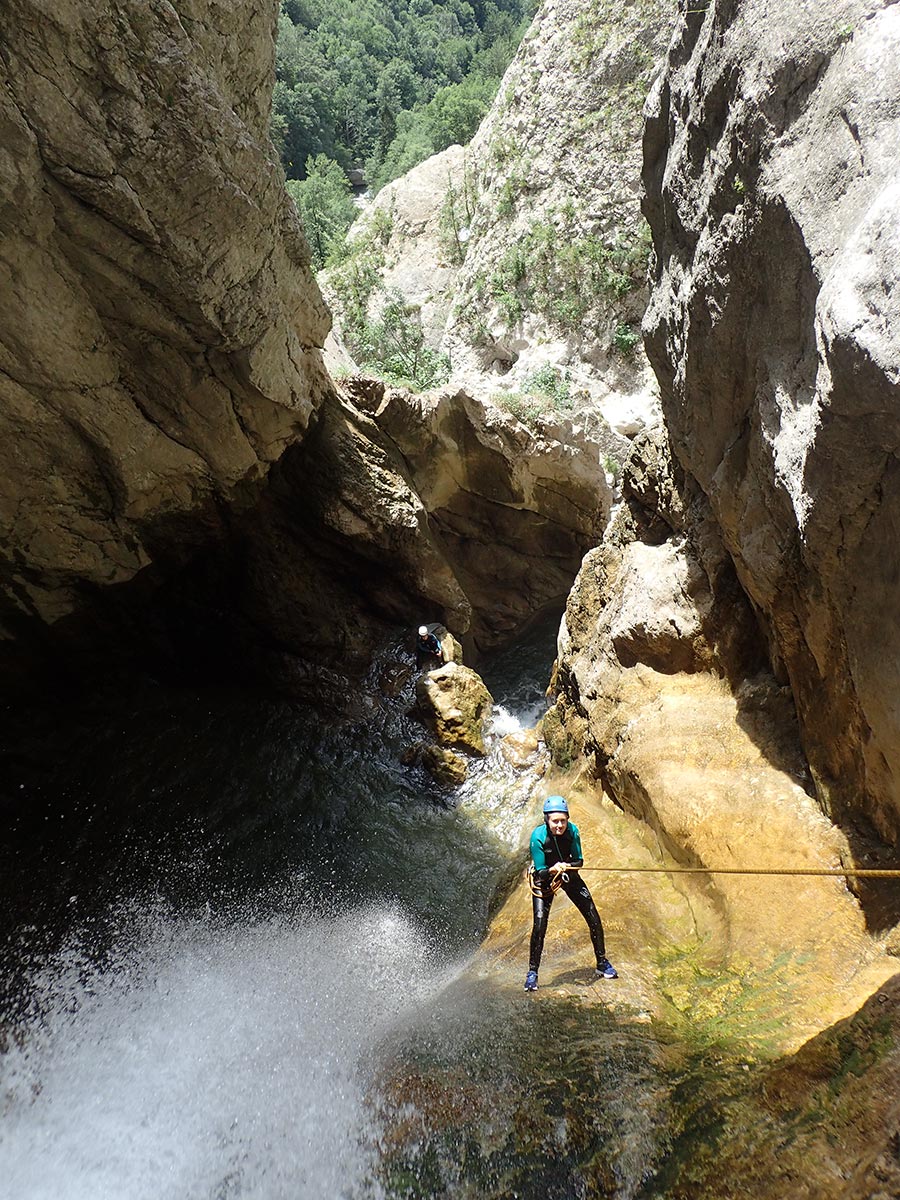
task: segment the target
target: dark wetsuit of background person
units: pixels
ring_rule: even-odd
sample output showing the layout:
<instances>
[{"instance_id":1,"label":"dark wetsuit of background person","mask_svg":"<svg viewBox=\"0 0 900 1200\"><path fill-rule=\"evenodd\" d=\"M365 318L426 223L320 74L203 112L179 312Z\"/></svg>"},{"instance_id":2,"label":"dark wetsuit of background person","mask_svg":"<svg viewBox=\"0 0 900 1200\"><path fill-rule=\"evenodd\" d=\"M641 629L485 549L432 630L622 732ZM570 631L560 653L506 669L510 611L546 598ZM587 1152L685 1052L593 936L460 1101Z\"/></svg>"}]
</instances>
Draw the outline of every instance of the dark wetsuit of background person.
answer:
<instances>
[{"instance_id":1,"label":"dark wetsuit of background person","mask_svg":"<svg viewBox=\"0 0 900 1200\"><path fill-rule=\"evenodd\" d=\"M563 812L568 816L567 807L546 808L560 798L552 797L545 803L545 822L534 829L529 842L533 866L533 927L530 945L529 973L526 982L526 991L535 989L554 892L550 885L555 873L551 869L556 863L567 863L574 867L581 867L584 861L579 832L576 825L569 821L563 833L554 834L549 827L548 816ZM606 978L616 978L616 973L606 957L604 933L601 920L589 890L575 870L561 876L561 887L587 922L596 959L598 974Z\"/></svg>"},{"instance_id":2,"label":"dark wetsuit of background person","mask_svg":"<svg viewBox=\"0 0 900 1200\"><path fill-rule=\"evenodd\" d=\"M421 631L417 634L416 645L416 666L419 671L425 664L438 665L442 664L442 646L440 641L434 633L426 630L424 636Z\"/></svg>"}]
</instances>

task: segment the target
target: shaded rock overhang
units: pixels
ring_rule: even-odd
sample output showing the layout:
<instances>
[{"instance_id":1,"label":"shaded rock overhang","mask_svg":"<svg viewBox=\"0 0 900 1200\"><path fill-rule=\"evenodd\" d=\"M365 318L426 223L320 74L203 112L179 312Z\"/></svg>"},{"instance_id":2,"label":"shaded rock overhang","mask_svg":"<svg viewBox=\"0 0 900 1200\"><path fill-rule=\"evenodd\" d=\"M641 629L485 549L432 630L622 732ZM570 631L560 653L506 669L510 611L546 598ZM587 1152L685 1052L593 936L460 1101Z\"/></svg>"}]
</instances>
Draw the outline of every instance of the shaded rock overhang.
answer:
<instances>
[{"instance_id":1,"label":"shaded rock overhang","mask_svg":"<svg viewBox=\"0 0 900 1200\"><path fill-rule=\"evenodd\" d=\"M325 684L334 694L363 673L373 646L410 619L442 618L483 649L505 640L548 603L561 603L584 550L597 537L610 501L597 450L588 444L570 453L508 421L504 431L470 398L444 398L428 438L443 460L439 483L418 449L415 404L393 400L377 420L336 392L320 361L331 320L311 272L305 240L268 137L277 5L113 1L91 8L65 0L49 11L31 0L10 0L0 15L5 82L0 98L4 151L0 160L0 456L0 680L14 690L26 681L41 687L66 667L73 682L137 666L165 675L271 683L304 694ZM568 456L577 463L569 493L558 484ZM545 477L520 465L543 456L551 465ZM502 603L491 588L501 566L506 578Z\"/></svg>"},{"instance_id":2,"label":"shaded rock overhang","mask_svg":"<svg viewBox=\"0 0 900 1200\"><path fill-rule=\"evenodd\" d=\"M276 5L241 3L226 6L113 3L91 7L64 1L50 9L26 0L10 0L0 15L5 83L0 95L4 150L0 175L0 443L5 460L0 476L3 545L0 566L0 619L6 662L57 640L54 632L91 622L98 596L185 558L223 532L224 507L250 494L287 447L302 435L329 388L318 354L331 322L311 274L303 234L268 142L267 121L273 72Z\"/></svg>"}]
</instances>

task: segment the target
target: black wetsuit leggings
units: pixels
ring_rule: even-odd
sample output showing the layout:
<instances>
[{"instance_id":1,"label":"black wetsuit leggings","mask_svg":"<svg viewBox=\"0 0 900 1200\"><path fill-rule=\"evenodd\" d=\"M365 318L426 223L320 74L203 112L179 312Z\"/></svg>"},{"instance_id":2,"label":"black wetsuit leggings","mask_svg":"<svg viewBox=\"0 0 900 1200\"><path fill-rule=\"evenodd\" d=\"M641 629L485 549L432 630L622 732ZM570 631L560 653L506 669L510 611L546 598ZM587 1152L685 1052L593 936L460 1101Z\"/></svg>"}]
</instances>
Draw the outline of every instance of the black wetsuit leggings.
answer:
<instances>
[{"instance_id":1,"label":"black wetsuit leggings","mask_svg":"<svg viewBox=\"0 0 900 1200\"><path fill-rule=\"evenodd\" d=\"M562 888L587 922L598 965L605 959L605 947L604 934L601 920L589 890L576 871L571 871L568 882L562 881ZM529 970L537 972L540 964L550 911L554 894L548 887L542 891L542 895L533 895L533 911L534 921L530 946L530 961Z\"/></svg>"}]
</instances>

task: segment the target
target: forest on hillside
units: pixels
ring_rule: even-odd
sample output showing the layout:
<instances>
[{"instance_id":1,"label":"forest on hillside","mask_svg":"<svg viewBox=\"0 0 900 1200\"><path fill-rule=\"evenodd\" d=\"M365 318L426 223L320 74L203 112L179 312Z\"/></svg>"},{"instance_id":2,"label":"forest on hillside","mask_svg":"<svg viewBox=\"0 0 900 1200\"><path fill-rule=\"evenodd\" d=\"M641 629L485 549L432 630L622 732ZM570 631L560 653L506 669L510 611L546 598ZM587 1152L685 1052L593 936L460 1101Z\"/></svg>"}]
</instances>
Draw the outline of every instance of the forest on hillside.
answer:
<instances>
[{"instance_id":1,"label":"forest on hillside","mask_svg":"<svg viewBox=\"0 0 900 1200\"><path fill-rule=\"evenodd\" d=\"M283 0L279 20L271 132L289 180L305 180L311 159L321 156L344 169L361 168L374 190L450 144L469 142L490 104L501 78L535 10L537 0Z\"/></svg>"}]
</instances>

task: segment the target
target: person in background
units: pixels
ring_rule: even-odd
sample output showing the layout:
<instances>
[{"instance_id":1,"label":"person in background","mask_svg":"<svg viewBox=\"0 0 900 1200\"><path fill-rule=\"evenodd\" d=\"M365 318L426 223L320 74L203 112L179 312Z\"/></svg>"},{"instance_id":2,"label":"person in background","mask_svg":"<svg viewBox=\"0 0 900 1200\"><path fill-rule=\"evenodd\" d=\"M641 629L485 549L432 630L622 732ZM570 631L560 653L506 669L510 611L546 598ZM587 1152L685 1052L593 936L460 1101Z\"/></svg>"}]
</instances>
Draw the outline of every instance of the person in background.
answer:
<instances>
[{"instance_id":1,"label":"person in background","mask_svg":"<svg viewBox=\"0 0 900 1200\"><path fill-rule=\"evenodd\" d=\"M416 645L416 669L421 670L425 664L431 664L431 670L436 665L441 665L443 661L441 642L433 631L429 631L428 626L422 625L418 630ZM436 658L437 664L433 663Z\"/></svg>"},{"instance_id":2,"label":"person in background","mask_svg":"<svg viewBox=\"0 0 900 1200\"><path fill-rule=\"evenodd\" d=\"M543 806L544 823L534 829L530 841L532 864L529 874L533 898L533 926L531 938L529 967L524 986L526 991L536 991L538 984L538 975L549 915L554 895L561 887L585 919L589 930L596 958L597 978L613 979L619 976L606 956L604 934L601 920L589 890L577 873L584 861L578 827L569 820L568 804L563 797L556 795L547 798Z\"/></svg>"}]
</instances>

